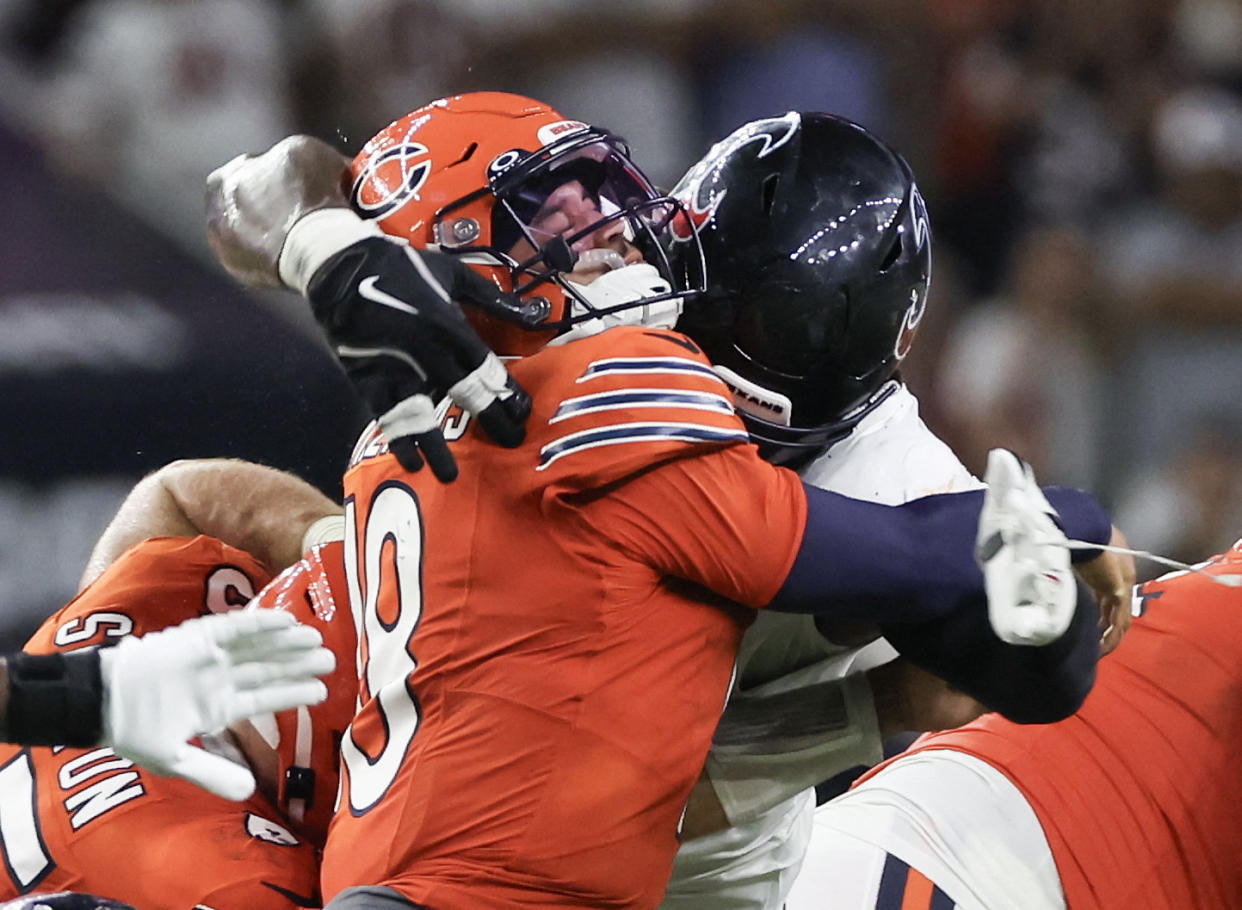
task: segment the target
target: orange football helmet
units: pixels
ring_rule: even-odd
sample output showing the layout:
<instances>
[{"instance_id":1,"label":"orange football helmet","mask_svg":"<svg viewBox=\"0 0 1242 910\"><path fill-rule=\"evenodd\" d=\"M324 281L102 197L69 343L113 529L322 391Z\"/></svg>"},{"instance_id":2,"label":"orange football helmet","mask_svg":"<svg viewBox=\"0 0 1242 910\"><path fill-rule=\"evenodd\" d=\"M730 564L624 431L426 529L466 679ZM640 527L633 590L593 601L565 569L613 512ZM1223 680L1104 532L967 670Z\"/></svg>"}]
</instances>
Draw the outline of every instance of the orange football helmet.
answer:
<instances>
[{"instance_id":1,"label":"orange football helmet","mask_svg":"<svg viewBox=\"0 0 1242 910\"><path fill-rule=\"evenodd\" d=\"M480 92L439 99L393 122L365 144L353 161L351 203L363 217L376 220L384 232L420 248L434 247L459 257L505 291L515 293L528 304L521 326L470 310L470 315L483 338L501 355L529 355L573 325L622 310L663 303L666 308L702 288L686 288L675 281L657 237L682 205L657 191L630 158L627 144L609 132L568 118L536 100L501 92ZM660 275L634 291L609 298L594 297L565 276L581 263L600 262L618 269L623 263L603 249L606 240L620 234Z\"/></svg>"},{"instance_id":2,"label":"orange football helmet","mask_svg":"<svg viewBox=\"0 0 1242 910\"><path fill-rule=\"evenodd\" d=\"M344 544L338 540L315 547L271 582L256 596L255 607L289 611L302 623L317 628L338 660L334 671L324 678L329 694L323 703L280 712L265 719L251 719L275 752L278 805L297 835L322 848L333 812L338 784L339 742L357 707L358 690L356 656L356 639L344 565Z\"/></svg>"}]
</instances>

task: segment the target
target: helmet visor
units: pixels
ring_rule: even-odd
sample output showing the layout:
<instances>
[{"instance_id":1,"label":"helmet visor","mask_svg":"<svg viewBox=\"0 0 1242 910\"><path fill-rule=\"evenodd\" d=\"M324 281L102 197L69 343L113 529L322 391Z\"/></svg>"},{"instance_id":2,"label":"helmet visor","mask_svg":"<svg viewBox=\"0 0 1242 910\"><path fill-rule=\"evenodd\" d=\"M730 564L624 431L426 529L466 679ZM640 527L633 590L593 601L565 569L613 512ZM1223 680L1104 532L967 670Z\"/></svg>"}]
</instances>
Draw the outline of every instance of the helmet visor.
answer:
<instances>
[{"instance_id":1,"label":"helmet visor","mask_svg":"<svg viewBox=\"0 0 1242 910\"><path fill-rule=\"evenodd\" d=\"M664 227L675 211L672 201L661 198L613 140L599 139L554 155L524 177L496 188L497 204L493 211L493 246L527 268L532 266L558 237L574 255L610 245L618 237L637 246L640 236L652 236Z\"/></svg>"}]
</instances>

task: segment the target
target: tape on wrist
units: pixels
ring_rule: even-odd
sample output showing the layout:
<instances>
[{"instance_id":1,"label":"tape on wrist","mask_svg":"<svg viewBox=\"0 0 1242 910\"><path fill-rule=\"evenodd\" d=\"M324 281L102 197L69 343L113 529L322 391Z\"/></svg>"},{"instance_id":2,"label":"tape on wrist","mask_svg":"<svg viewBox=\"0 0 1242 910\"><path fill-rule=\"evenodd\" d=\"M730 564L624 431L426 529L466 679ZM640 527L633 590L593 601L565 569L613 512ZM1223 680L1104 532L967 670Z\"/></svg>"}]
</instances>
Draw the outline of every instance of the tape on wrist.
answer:
<instances>
[{"instance_id":1,"label":"tape on wrist","mask_svg":"<svg viewBox=\"0 0 1242 910\"><path fill-rule=\"evenodd\" d=\"M350 209L337 207L316 210L300 218L288 232L278 260L278 270L281 282L305 295L307 286L316 272L329 258L357 241L384 234L376 222L364 220Z\"/></svg>"},{"instance_id":2,"label":"tape on wrist","mask_svg":"<svg viewBox=\"0 0 1242 910\"><path fill-rule=\"evenodd\" d=\"M344 539L344 532L345 528L343 515L329 515L320 518L310 524L306 530L302 539L302 552L305 553L315 547L330 542Z\"/></svg>"},{"instance_id":3,"label":"tape on wrist","mask_svg":"<svg viewBox=\"0 0 1242 910\"><path fill-rule=\"evenodd\" d=\"M480 366L448 389L449 397L464 410L474 414L483 410L498 398L505 399L513 393L507 384L509 374L504 365L494 353L489 353Z\"/></svg>"},{"instance_id":4,"label":"tape on wrist","mask_svg":"<svg viewBox=\"0 0 1242 910\"><path fill-rule=\"evenodd\" d=\"M9 698L4 721L4 739L26 745L61 745L83 747L99 744L102 733L103 690L99 651L93 648L68 654L33 655L20 653L6 658L9 686Z\"/></svg>"}]
</instances>

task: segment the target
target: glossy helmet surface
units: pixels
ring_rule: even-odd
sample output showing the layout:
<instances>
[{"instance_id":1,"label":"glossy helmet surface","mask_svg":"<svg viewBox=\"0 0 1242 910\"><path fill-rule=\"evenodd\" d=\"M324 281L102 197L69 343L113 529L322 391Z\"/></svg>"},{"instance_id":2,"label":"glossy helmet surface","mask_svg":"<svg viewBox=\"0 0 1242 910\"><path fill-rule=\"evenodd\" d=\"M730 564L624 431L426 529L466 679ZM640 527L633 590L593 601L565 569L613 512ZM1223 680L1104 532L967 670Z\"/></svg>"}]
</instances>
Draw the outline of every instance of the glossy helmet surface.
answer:
<instances>
[{"instance_id":1,"label":"glossy helmet surface","mask_svg":"<svg viewBox=\"0 0 1242 910\"><path fill-rule=\"evenodd\" d=\"M662 277L635 299L610 306L610 312L682 297L683 289L669 283L670 270L657 236L678 209L676 202L660 194L631 160L624 141L606 131L568 118L544 104L521 96L496 92L480 92L439 99L395 121L366 143L353 162L352 206L364 217L377 220L385 233L408 240L417 249L434 245L459 257L500 286L531 302L537 326L502 325L476 312L471 315L484 339L500 354L530 354L572 325L599 316L602 311L565 278L601 231L621 231ZM539 233L534 227L556 189L576 179L600 216L559 234Z\"/></svg>"},{"instance_id":2,"label":"glossy helmet surface","mask_svg":"<svg viewBox=\"0 0 1242 910\"><path fill-rule=\"evenodd\" d=\"M684 313L677 328L697 340L734 391L736 403L753 437L770 460L785 462L810 457L843 436L896 387L893 374L908 351L924 313L930 278L931 243L926 210L909 165L894 151L856 123L825 114L791 112L783 116L748 123L717 144L672 190L688 211L671 224L665 238L675 268L698 280L696 258L678 254L692 236L698 238L706 268L705 298Z\"/></svg>"},{"instance_id":3,"label":"glossy helmet surface","mask_svg":"<svg viewBox=\"0 0 1242 910\"><path fill-rule=\"evenodd\" d=\"M338 743L357 709L358 683L354 655L357 647L344 564L344 543L333 541L312 548L260 591L255 600L257 608L288 611L301 623L315 627L338 660L332 673L323 677L329 696L320 703L250 720L268 743L275 743L277 784L276 801L292 831L315 846L322 847L333 812L338 785Z\"/></svg>"},{"instance_id":4,"label":"glossy helmet surface","mask_svg":"<svg viewBox=\"0 0 1242 910\"><path fill-rule=\"evenodd\" d=\"M0 903L0 910L136 910L132 905L86 893L62 891L53 893L35 894Z\"/></svg>"}]
</instances>

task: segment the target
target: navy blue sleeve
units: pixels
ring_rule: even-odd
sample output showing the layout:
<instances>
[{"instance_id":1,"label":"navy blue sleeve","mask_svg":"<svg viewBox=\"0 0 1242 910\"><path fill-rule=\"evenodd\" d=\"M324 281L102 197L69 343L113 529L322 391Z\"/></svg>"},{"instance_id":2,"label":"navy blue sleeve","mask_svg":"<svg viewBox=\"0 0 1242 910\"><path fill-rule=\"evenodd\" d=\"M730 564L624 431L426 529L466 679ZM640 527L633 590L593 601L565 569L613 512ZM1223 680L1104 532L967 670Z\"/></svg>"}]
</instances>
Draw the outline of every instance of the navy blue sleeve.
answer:
<instances>
[{"instance_id":1,"label":"navy blue sleeve","mask_svg":"<svg viewBox=\"0 0 1242 910\"><path fill-rule=\"evenodd\" d=\"M1102 544L1107 544L1111 537L1112 525L1109 515L1093 498L1076 489L1061 487L1045 487L1042 492L1058 514L1053 519L1070 539ZM1071 550L1071 562L1076 563L1087 561L1100 555L1101 551L1094 549Z\"/></svg>"},{"instance_id":2,"label":"navy blue sleeve","mask_svg":"<svg viewBox=\"0 0 1242 910\"><path fill-rule=\"evenodd\" d=\"M894 506L856 500L804 484L807 501L807 522L802 544L782 587L767 608L783 612L823 614L842 619L865 620L873 623L918 621L943 616L969 602L983 603L983 577L972 555L983 497L983 490L929 496ZM1070 538L1105 544L1111 535L1111 522L1105 510L1088 494L1074 489L1049 487L1044 492L1058 513L1057 522ZM1099 551L1084 551L1087 559Z\"/></svg>"},{"instance_id":3,"label":"navy blue sleeve","mask_svg":"<svg viewBox=\"0 0 1242 910\"><path fill-rule=\"evenodd\" d=\"M984 603L983 576L972 556L977 523L983 500L983 491L928 496L896 507L856 500L804 484L807 500L806 528L800 549L785 582L767 608L783 612L827 614L835 618L865 620L873 623L915 621L943 615L969 601Z\"/></svg>"},{"instance_id":4,"label":"navy blue sleeve","mask_svg":"<svg viewBox=\"0 0 1242 910\"><path fill-rule=\"evenodd\" d=\"M1094 684L1100 644L1099 611L1092 594L1078 581L1078 598L1071 624L1064 634L1045 646L1014 645L1003 642L994 634L984 609L964 608L934 620L911 623L881 624L880 632L902 656L1015 723L1052 723L1068 717L1078 709Z\"/></svg>"},{"instance_id":5,"label":"navy blue sleeve","mask_svg":"<svg viewBox=\"0 0 1242 910\"><path fill-rule=\"evenodd\" d=\"M1009 645L997 638L989 623L982 574L972 556L983 491L931 496L893 507L857 501L807 486L808 514L805 538L787 579L768 609L819 614L827 617L868 621L876 626L904 657L1018 723L1049 723L1075 712L1093 684L1099 644L1098 608L1082 585L1071 627L1058 640L1041 647ZM1106 513L1089 494L1067 489L1044 491L1058 513L1058 522L1069 537L1103 544L1111 534L1111 523Z\"/></svg>"}]
</instances>

